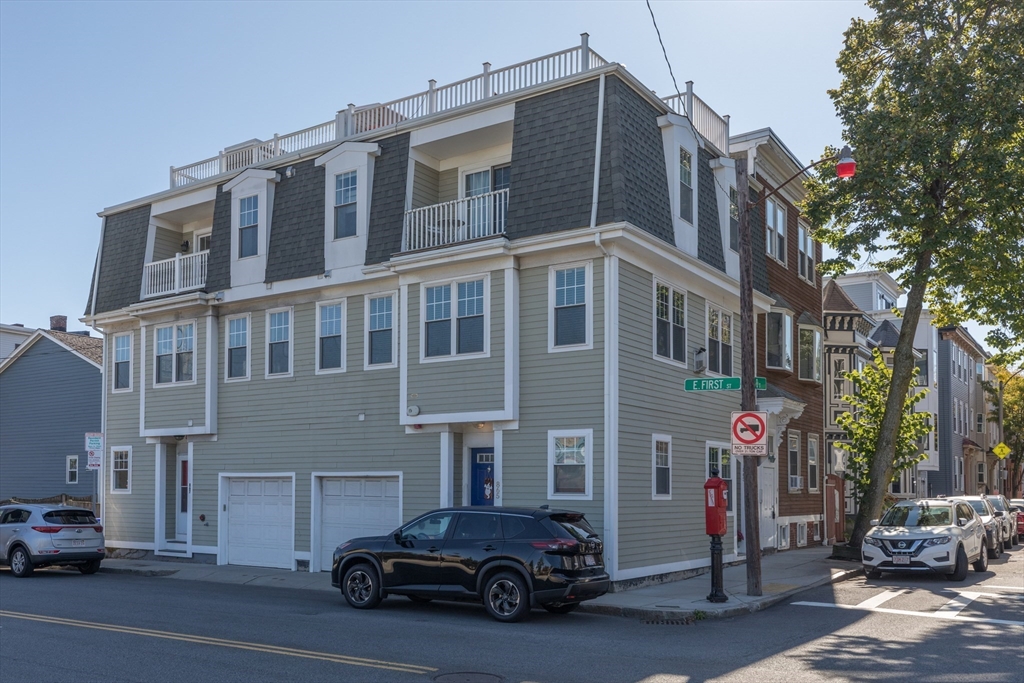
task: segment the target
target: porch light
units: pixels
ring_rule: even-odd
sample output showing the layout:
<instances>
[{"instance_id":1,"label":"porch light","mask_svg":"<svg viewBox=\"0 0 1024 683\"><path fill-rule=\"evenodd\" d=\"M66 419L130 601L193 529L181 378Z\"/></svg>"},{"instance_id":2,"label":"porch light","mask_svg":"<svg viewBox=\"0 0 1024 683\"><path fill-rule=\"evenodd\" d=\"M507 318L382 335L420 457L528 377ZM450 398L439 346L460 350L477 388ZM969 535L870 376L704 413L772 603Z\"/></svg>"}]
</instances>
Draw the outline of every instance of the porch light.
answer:
<instances>
[{"instance_id":1,"label":"porch light","mask_svg":"<svg viewBox=\"0 0 1024 683\"><path fill-rule=\"evenodd\" d=\"M852 151L848 144L842 150L836 168L837 176L842 179L854 177L856 169L856 163L852 155Z\"/></svg>"}]
</instances>

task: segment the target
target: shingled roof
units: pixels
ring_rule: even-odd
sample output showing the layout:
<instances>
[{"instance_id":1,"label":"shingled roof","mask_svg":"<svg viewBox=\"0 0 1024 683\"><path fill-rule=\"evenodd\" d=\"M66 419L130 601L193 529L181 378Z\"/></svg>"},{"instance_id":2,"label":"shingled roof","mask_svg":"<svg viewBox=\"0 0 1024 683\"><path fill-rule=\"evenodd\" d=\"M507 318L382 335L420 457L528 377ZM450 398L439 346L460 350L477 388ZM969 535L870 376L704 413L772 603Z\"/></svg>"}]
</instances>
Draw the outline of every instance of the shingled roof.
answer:
<instances>
[{"instance_id":1,"label":"shingled roof","mask_svg":"<svg viewBox=\"0 0 1024 683\"><path fill-rule=\"evenodd\" d=\"M835 280L829 280L824 289L823 294L823 311L840 311L859 312L860 310L843 289Z\"/></svg>"},{"instance_id":2,"label":"shingled roof","mask_svg":"<svg viewBox=\"0 0 1024 683\"><path fill-rule=\"evenodd\" d=\"M103 339L76 334L51 330L39 330L44 334L51 337L61 343L96 363L102 366L103 348Z\"/></svg>"},{"instance_id":3,"label":"shingled roof","mask_svg":"<svg viewBox=\"0 0 1024 683\"><path fill-rule=\"evenodd\" d=\"M887 348L895 348L898 342L900 333L899 329L889 320L884 320L872 333L870 338L878 343L880 347Z\"/></svg>"}]
</instances>

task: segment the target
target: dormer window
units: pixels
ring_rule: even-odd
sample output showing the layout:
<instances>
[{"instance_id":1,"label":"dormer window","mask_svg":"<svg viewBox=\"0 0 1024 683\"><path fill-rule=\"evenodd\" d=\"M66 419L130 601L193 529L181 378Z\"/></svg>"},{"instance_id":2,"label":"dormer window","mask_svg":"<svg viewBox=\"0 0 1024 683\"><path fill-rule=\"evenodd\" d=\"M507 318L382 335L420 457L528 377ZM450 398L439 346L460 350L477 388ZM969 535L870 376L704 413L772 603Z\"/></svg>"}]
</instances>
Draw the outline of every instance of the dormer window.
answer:
<instances>
[{"instance_id":1,"label":"dormer window","mask_svg":"<svg viewBox=\"0 0 1024 683\"><path fill-rule=\"evenodd\" d=\"M239 199L239 259L258 255L258 226L259 220L258 195L253 195Z\"/></svg>"},{"instance_id":2,"label":"dormer window","mask_svg":"<svg viewBox=\"0 0 1024 683\"><path fill-rule=\"evenodd\" d=\"M895 299L883 291L878 291L878 310L890 310L896 306Z\"/></svg>"},{"instance_id":3,"label":"dormer window","mask_svg":"<svg viewBox=\"0 0 1024 683\"><path fill-rule=\"evenodd\" d=\"M771 199L767 199L765 203L766 229L766 239L767 253L782 263L786 264L786 210L782 205Z\"/></svg>"},{"instance_id":4,"label":"dormer window","mask_svg":"<svg viewBox=\"0 0 1024 683\"><path fill-rule=\"evenodd\" d=\"M335 239L355 236L357 232L357 171L353 170L335 176L334 236Z\"/></svg>"},{"instance_id":5,"label":"dormer window","mask_svg":"<svg viewBox=\"0 0 1024 683\"><path fill-rule=\"evenodd\" d=\"M782 311L772 311L767 314L766 347L766 367L792 371L793 366L793 319L791 315Z\"/></svg>"},{"instance_id":6,"label":"dormer window","mask_svg":"<svg viewBox=\"0 0 1024 683\"><path fill-rule=\"evenodd\" d=\"M692 155L685 149L680 147L679 174L680 206L680 218L692 224L693 222L693 194L692 171Z\"/></svg>"}]
</instances>

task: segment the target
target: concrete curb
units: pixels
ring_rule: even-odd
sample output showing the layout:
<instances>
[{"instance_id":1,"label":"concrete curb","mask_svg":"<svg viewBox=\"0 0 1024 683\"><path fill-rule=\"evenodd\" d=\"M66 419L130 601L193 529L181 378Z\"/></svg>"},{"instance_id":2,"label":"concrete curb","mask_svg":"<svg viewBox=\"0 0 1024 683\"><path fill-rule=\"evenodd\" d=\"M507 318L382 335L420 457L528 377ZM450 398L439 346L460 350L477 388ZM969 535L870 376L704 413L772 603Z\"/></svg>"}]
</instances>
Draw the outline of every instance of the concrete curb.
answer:
<instances>
[{"instance_id":1,"label":"concrete curb","mask_svg":"<svg viewBox=\"0 0 1024 683\"><path fill-rule=\"evenodd\" d=\"M777 594L765 597L750 603L725 607L716 607L709 603L707 609L680 610L673 609L622 607L584 602L579 609L583 612L654 621L680 621L691 623L700 620L732 617L761 611L803 592L819 587L847 580L862 574L862 569L859 567L843 570L833 576Z\"/></svg>"},{"instance_id":2,"label":"concrete curb","mask_svg":"<svg viewBox=\"0 0 1024 683\"><path fill-rule=\"evenodd\" d=\"M152 577L156 577L169 576L177 573L179 570L143 568L113 567L109 567L101 565L99 572L113 574L125 574Z\"/></svg>"}]
</instances>

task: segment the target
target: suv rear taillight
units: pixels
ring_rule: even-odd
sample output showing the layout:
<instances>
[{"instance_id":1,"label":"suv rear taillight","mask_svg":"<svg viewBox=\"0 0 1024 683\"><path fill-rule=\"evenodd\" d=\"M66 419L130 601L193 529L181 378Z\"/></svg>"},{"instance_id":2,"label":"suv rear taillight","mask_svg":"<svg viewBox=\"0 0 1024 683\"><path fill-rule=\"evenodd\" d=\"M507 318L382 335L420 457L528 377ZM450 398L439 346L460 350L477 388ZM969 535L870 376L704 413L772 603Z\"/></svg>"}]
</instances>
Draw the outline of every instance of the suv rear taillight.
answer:
<instances>
[{"instance_id":1,"label":"suv rear taillight","mask_svg":"<svg viewBox=\"0 0 1024 683\"><path fill-rule=\"evenodd\" d=\"M531 546L537 549L550 552L576 552L579 548L579 543L574 540L565 540L554 539L546 541L532 541Z\"/></svg>"},{"instance_id":2,"label":"suv rear taillight","mask_svg":"<svg viewBox=\"0 0 1024 683\"><path fill-rule=\"evenodd\" d=\"M35 531L42 533L58 533L63 530L64 527L60 526L34 526L31 528Z\"/></svg>"},{"instance_id":3,"label":"suv rear taillight","mask_svg":"<svg viewBox=\"0 0 1024 683\"><path fill-rule=\"evenodd\" d=\"M103 531L103 526L101 525L97 525L92 528L97 532L100 533L104 532Z\"/></svg>"}]
</instances>

